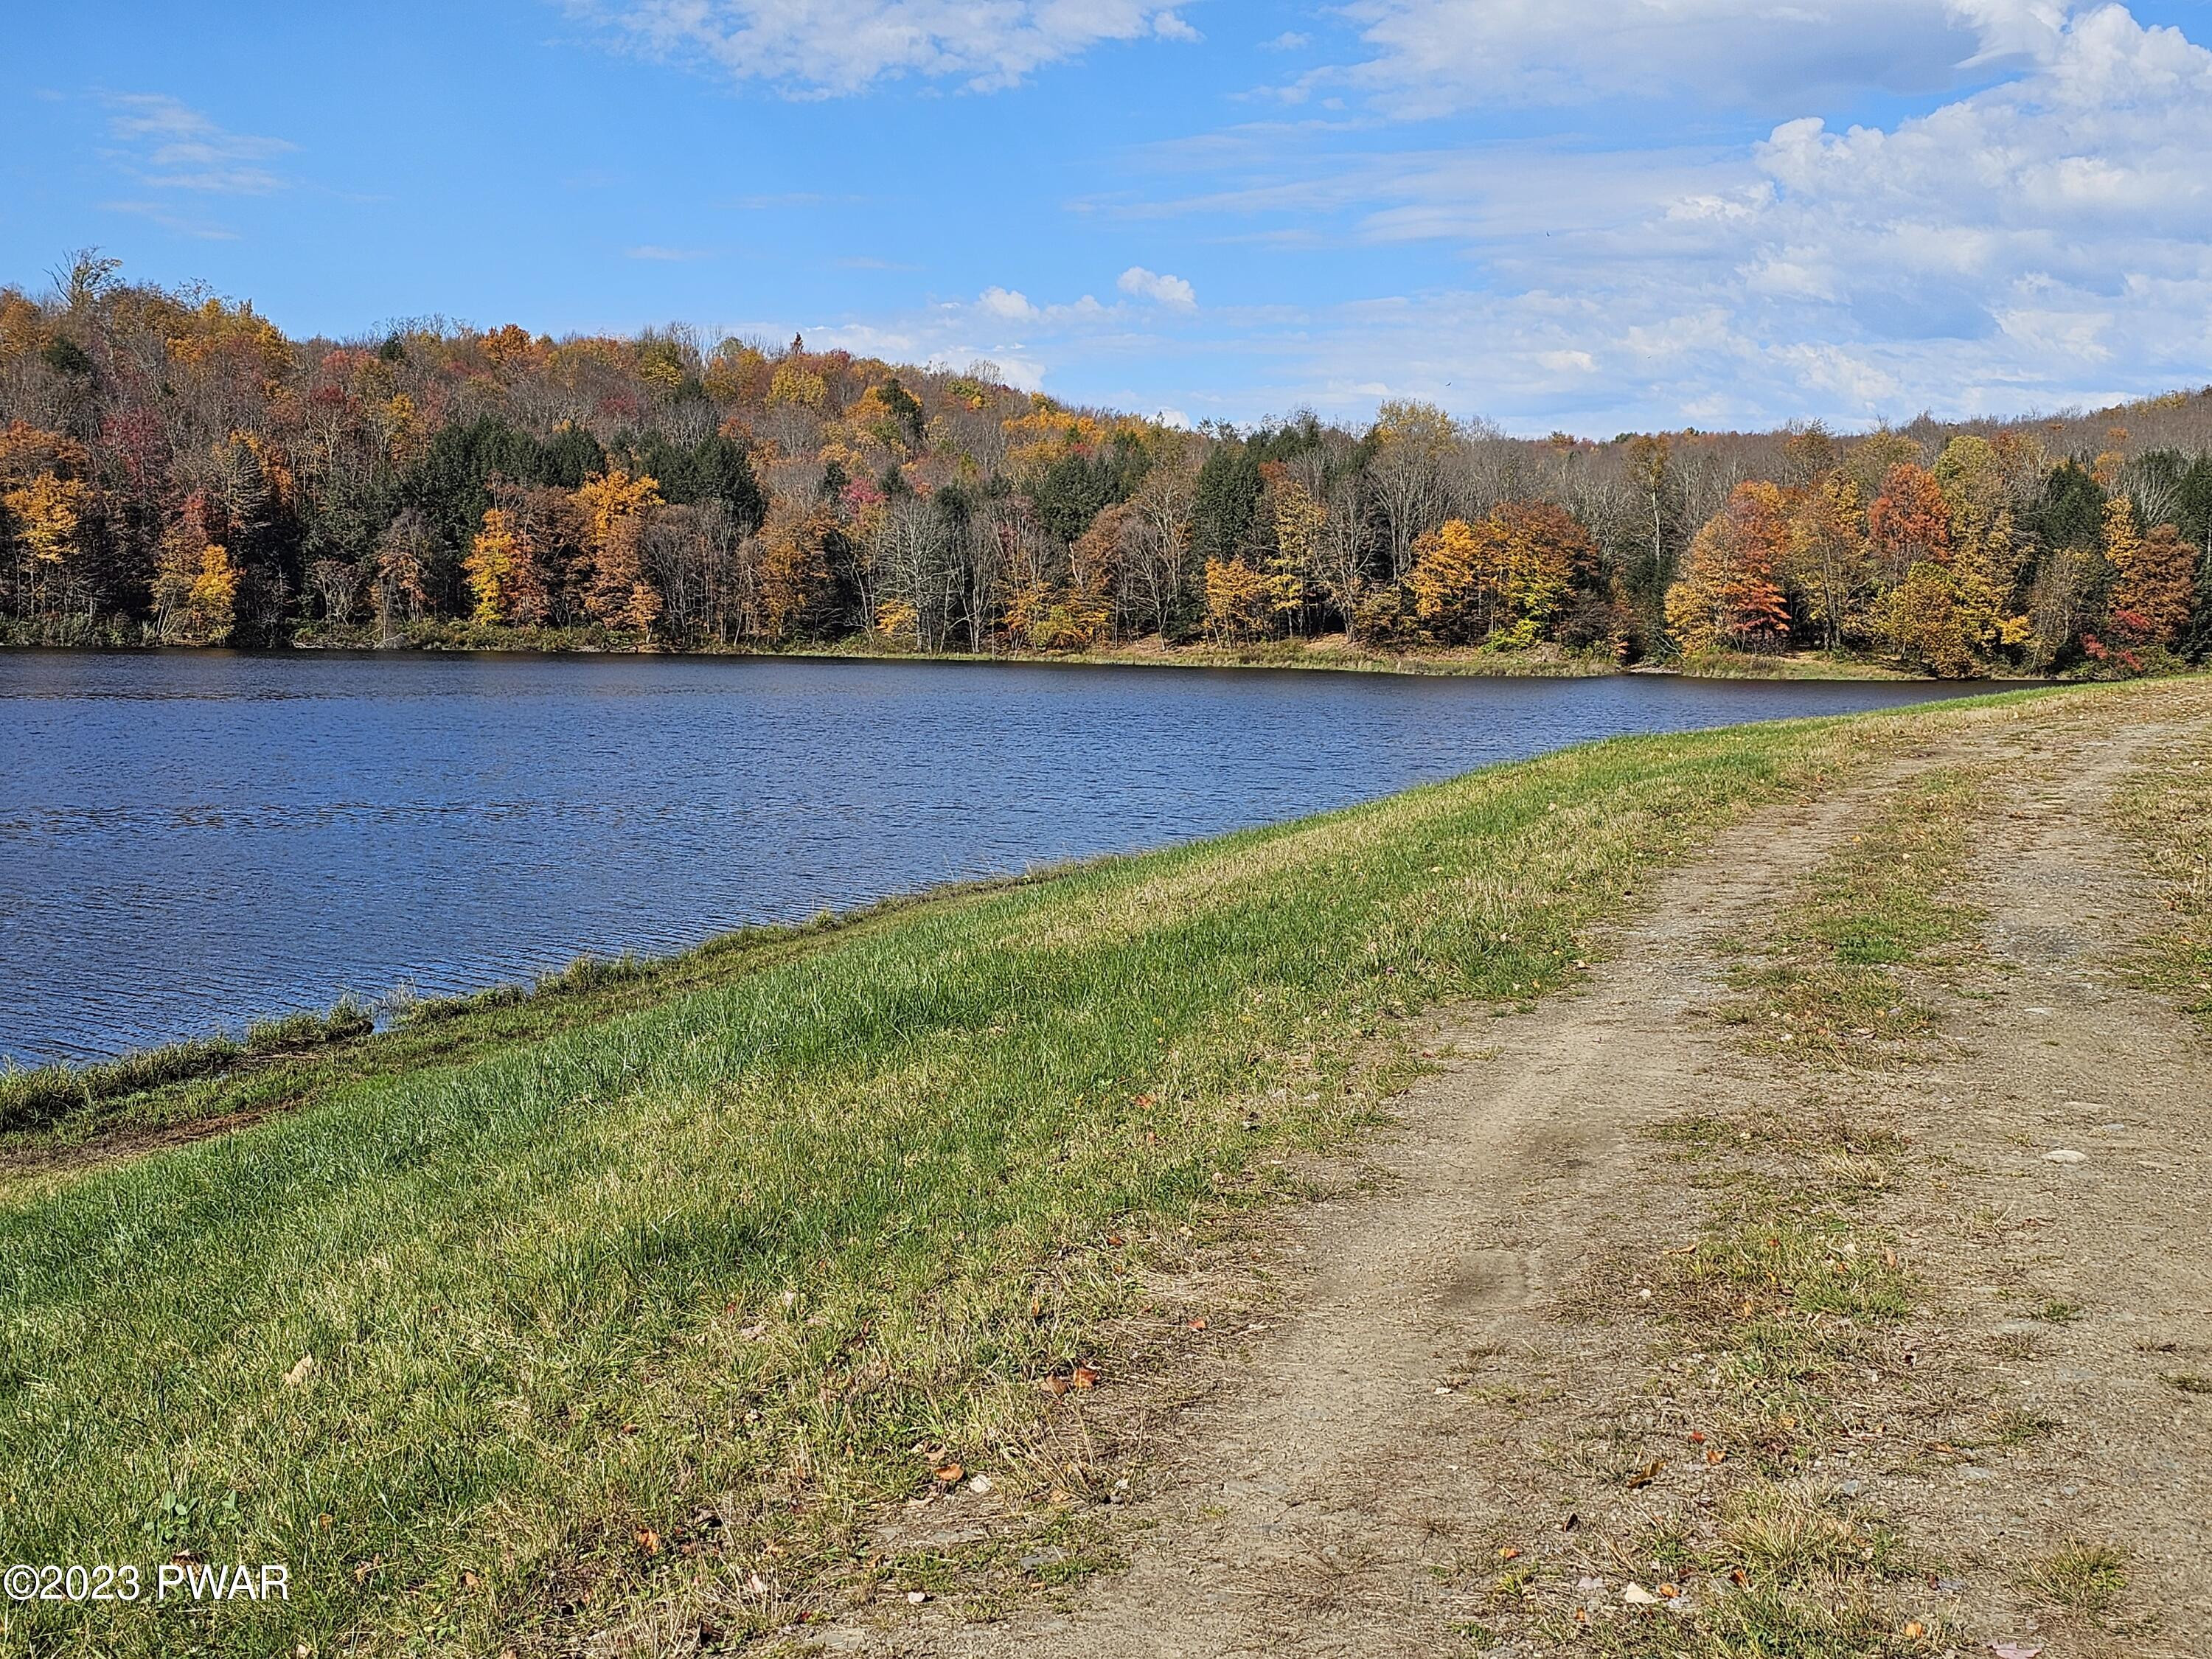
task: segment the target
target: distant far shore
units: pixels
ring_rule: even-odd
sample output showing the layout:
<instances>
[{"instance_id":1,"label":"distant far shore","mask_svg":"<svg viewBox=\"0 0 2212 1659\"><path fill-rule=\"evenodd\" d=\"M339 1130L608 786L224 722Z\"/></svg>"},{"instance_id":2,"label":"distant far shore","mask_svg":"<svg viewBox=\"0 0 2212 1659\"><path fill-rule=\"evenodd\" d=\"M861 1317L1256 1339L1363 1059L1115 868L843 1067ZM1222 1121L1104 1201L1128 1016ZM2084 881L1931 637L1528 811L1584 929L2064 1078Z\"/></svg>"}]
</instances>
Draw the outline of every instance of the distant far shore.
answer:
<instances>
[{"instance_id":1,"label":"distant far shore","mask_svg":"<svg viewBox=\"0 0 2212 1659\"><path fill-rule=\"evenodd\" d=\"M1577 678L1635 674L1734 679L1934 682L1936 677L1850 653L1803 650L1776 653L1716 653L1625 664L1605 653L1570 652L1548 644L1522 650L1472 648L1406 651L1372 649L1349 641L1341 634L1235 645L1202 641L1170 643L1155 635L1085 652L1004 651L990 653L904 649L863 636L770 648L732 646L671 649L596 629L498 629L443 623L422 623L380 639L366 629L307 632L249 648L270 652L378 651L539 655L638 655L887 662L1129 666L1375 673L1434 678ZM9 641L15 649L205 649L223 647L114 645L80 647ZM2005 684L2050 684L2033 677L2007 676Z\"/></svg>"}]
</instances>

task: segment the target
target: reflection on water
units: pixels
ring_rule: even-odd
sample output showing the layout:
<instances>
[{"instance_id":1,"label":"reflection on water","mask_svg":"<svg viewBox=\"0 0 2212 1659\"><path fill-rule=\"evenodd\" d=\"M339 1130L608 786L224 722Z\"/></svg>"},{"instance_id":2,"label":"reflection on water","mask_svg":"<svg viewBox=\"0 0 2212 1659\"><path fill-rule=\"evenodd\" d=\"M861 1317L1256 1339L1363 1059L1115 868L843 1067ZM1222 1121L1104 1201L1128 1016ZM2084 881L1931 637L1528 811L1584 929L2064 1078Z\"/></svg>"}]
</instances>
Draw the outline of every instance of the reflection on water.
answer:
<instances>
[{"instance_id":1,"label":"reflection on water","mask_svg":"<svg viewBox=\"0 0 2212 1659\"><path fill-rule=\"evenodd\" d=\"M22 1061L94 1056L404 984L432 995L529 975L583 952L668 951L742 924L791 919L934 883L1175 841L1327 808L1595 737L1876 707L1933 695L1916 684L1694 683L1654 677L1484 681L1348 674L673 659L0 653L0 1053Z\"/></svg>"}]
</instances>

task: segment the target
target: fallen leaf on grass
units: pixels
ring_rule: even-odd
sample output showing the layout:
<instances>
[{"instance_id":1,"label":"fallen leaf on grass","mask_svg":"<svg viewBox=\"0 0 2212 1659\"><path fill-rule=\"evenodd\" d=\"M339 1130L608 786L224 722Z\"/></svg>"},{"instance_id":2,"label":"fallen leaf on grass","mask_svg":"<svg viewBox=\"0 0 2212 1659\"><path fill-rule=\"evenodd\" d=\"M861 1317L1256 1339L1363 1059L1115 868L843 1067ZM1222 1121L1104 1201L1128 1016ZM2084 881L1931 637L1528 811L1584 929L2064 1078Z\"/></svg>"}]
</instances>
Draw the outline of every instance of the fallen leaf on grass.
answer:
<instances>
[{"instance_id":1,"label":"fallen leaf on grass","mask_svg":"<svg viewBox=\"0 0 2212 1659\"><path fill-rule=\"evenodd\" d=\"M661 1541L659 1535L651 1529L639 1529L635 1535L640 1547L648 1556L659 1553Z\"/></svg>"},{"instance_id":2,"label":"fallen leaf on grass","mask_svg":"<svg viewBox=\"0 0 2212 1659\"><path fill-rule=\"evenodd\" d=\"M1635 1490L1652 1484L1666 1467L1667 1460L1662 1457L1656 1459L1650 1464L1628 1479L1626 1483L1627 1489Z\"/></svg>"},{"instance_id":3,"label":"fallen leaf on grass","mask_svg":"<svg viewBox=\"0 0 2212 1659\"><path fill-rule=\"evenodd\" d=\"M315 1368L318 1362L311 1352L304 1355L284 1374L283 1385L289 1388L296 1387L305 1381Z\"/></svg>"},{"instance_id":4,"label":"fallen leaf on grass","mask_svg":"<svg viewBox=\"0 0 2212 1659\"><path fill-rule=\"evenodd\" d=\"M1638 1583L1631 1583L1625 1587L1622 1592L1622 1601L1629 1606L1656 1606L1662 1599Z\"/></svg>"},{"instance_id":5,"label":"fallen leaf on grass","mask_svg":"<svg viewBox=\"0 0 2212 1659\"><path fill-rule=\"evenodd\" d=\"M965 1474L963 1467L958 1462L948 1462L933 1470L933 1479L948 1486L960 1481Z\"/></svg>"},{"instance_id":6,"label":"fallen leaf on grass","mask_svg":"<svg viewBox=\"0 0 2212 1659\"><path fill-rule=\"evenodd\" d=\"M1077 1365L1072 1371L1070 1380L1073 1387L1078 1389L1089 1389L1094 1388L1101 1379L1102 1373L1096 1368L1086 1365Z\"/></svg>"}]
</instances>

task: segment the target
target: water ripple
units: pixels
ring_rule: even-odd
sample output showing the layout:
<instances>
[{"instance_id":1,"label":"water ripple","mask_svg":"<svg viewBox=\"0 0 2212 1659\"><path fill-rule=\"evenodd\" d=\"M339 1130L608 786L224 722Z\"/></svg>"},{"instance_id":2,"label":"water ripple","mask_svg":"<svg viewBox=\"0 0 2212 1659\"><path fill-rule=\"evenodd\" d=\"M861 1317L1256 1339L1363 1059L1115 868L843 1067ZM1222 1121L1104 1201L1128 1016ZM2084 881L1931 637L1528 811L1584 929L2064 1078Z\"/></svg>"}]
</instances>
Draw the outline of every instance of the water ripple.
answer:
<instances>
[{"instance_id":1,"label":"water ripple","mask_svg":"<svg viewBox=\"0 0 2212 1659\"><path fill-rule=\"evenodd\" d=\"M84 1059L404 985L439 995L530 975L585 951L672 951L740 925L792 919L938 883L1169 842L1313 811L1592 738L1875 707L1936 694L1914 684L1690 683L1645 677L1549 682L1121 669L669 659L0 653L0 1056Z\"/></svg>"}]
</instances>

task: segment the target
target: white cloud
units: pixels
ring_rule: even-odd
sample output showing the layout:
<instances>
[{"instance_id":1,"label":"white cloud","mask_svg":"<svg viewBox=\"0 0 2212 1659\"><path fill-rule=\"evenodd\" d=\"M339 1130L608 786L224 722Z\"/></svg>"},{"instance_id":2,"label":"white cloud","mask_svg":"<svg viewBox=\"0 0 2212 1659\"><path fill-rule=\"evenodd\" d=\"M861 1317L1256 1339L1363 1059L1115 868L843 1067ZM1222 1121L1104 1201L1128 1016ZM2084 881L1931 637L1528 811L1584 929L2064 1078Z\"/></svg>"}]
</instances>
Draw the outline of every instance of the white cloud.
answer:
<instances>
[{"instance_id":1,"label":"white cloud","mask_svg":"<svg viewBox=\"0 0 2212 1659\"><path fill-rule=\"evenodd\" d=\"M2069 9L2066 0L1800 0L1781 6L1766 0L1354 0L1345 9L1374 54L1365 63L1322 77L1351 80L1381 95L1401 112L1423 114L1496 103L1577 102L1624 94L1686 93L1705 102L1765 108L1839 88L1925 92L1954 85L1961 72L2045 61L2056 52Z\"/></svg>"},{"instance_id":2,"label":"white cloud","mask_svg":"<svg viewBox=\"0 0 2212 1659\"><path fill-rule=\"evenodd\" d=\"M1140 266L1133 266L1121 274L1116 285L1122 293L1175 309L1190 310L1197 307L1194 289L1188 280L1176 276L1156 273Z\"/></svg>"},{"instance_id":3,"label":"white cloud","mask_svg":"<svg viewBox=\"0 0 2212 1659\"><path fill-rule=\"evenodd\" d=\"M987 315L1006 320L1019 320L1033 318L1039 314L1024 294L994 286L986 289L976 302L977 308Z\"/></svg>"},{"instance_id":4,"label":"white cloud","mask_svg":"<svg viewBox=\"0 0 2212 1659\"><path fill-rule=\"evenodd\" d=\"M656 59L701 62L740 80L762 82L801 94L826 95L857 93L881 80L904 76L956 81L978 91L1008 87L1045 66L1074 58L1103 43L1153 39L1187 42L1201 38L1173 6L1157 0L562 0L570 13L603 25L618 40Z\"/></svg>"},{"instance_id":5,"label":"white cloud","mask_svg":"<svg viewBox=\"0 0 2212 1659\"><path fill-rule=\"evenodd\" d=\"M1779 121L1757 143L1693 149L1613 149L1527 139L1378 155L1370 137L1279 125L1164 158L1205 175L1213 188L1143 213L1255 225L1255 241L1290 235L1342 248L1432 246L1467 262L1467 279L1273 319L1218 308L1207 313L1217 355L1190 351L1157 394L1210 408L1206 377L1241 368L1245 413L1300 402L1356 415L1376 383L1540 431L1555 423L1602 434L1640 424L1760 425L1807 415L1855 422L1917 413L2005 414L2201 385L2212 346L2212 53L2113 4L2081 13L2047 39L2034 9L1992 3L1977 14L1969 46L2025 57L2008 76L1888 125L1836 130L1817 117Z\"/></svg>"},{"instance_id":6,"label":"white cloud","mask_svg":"<svg viewBox=\"0 0 2212 1659\"><path fill-rule=\"evenodd\" d=\"M109 132L125 146L124 164L147 186L219 194L264 195L284 189L286 182L269 164L297 147L286 140L230 132L172 95L152 94L126 94L109 96Z\"/></svg>"}]
</instances>

